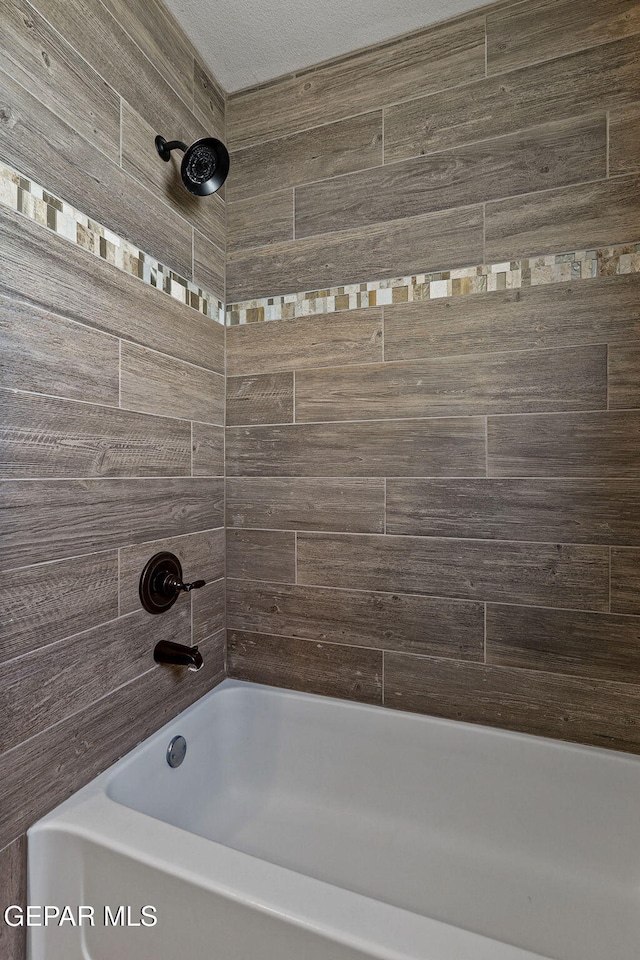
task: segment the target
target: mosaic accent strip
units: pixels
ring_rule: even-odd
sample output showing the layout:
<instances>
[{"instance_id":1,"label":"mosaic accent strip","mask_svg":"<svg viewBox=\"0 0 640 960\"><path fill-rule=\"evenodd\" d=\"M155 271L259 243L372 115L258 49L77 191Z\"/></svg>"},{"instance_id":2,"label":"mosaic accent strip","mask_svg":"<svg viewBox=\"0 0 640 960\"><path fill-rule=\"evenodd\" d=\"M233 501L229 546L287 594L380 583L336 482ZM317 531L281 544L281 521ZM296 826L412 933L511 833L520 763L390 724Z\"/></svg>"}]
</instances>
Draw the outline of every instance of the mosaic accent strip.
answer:
<instances>
[{"instance_id":1,"label":"mosaic accent strip","mask_svg":"<svg viewBox=\"0 0 640 960\"><path fill-rule=\"evenodd\" d=\"M125 239L119 236L8 166L0 161L0 203L22 214L121 270L158 289L182 303L215 321L224 324L225 320L224 304L213 295L173 271Z\"/></svg>"},{"instance_id":2,"label":"mosaic accent strip","mask_svg":"<svg viewBox=\"0 0 640 960\"><path fill-rule=\"evenodd\" d=\"M104 260L217 322L228 325L316 316L367 307L481 293L489 291L640 272L640 242L541 256L501 263L477 265L450 270L406 276L238 302L226 305L216 297L170 269L151 256L0 161L0 203L24 215Z\"/></svg>"},{"instance_id":3,"label":"mosaic accent strip","mask_svg":"<svg viewBox=\"0 0 640 960\"><path fill-rule=\"evenodd\" d=\"M226 308L227 325L315 316L366 307L472 294L605 276L640 272L640 243L625 244L493 264L489 264L350 285L228 304Z\"/></svg>"}]
</instances>

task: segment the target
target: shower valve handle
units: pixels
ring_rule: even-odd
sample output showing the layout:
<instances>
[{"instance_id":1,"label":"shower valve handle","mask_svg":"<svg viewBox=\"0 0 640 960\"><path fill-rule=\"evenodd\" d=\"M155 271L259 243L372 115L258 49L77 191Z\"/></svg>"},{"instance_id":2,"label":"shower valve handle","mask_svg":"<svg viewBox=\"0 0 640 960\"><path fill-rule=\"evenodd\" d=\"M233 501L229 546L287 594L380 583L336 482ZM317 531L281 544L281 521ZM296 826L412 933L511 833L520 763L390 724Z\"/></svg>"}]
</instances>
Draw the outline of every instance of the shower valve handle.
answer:
<instances>
[{"instance_id":1,"label":"shower valve handle","mask_svg":"<svg viewBox=\"0 0 640 960\"><path fill-rule=\"evenodd\" d=\"M179 588L187 592L193 589L199 589L206 585L206 581L202 580L198 580L188 584L184 584Z\"/></svg>"},{"instance_id":2,"label":"shower valve handle","mask_svg":"<svg viewBox=\"0 0 640 960\"><path fill-rule=\"evenodd\" d=\"M169 594L173 591L178 592L189 592L195 589L199 589L206 585L206 580L197 580L190 583L185 583L175 575L168 575L163 582L163 592Z\"/></svg>"}]
</instances>

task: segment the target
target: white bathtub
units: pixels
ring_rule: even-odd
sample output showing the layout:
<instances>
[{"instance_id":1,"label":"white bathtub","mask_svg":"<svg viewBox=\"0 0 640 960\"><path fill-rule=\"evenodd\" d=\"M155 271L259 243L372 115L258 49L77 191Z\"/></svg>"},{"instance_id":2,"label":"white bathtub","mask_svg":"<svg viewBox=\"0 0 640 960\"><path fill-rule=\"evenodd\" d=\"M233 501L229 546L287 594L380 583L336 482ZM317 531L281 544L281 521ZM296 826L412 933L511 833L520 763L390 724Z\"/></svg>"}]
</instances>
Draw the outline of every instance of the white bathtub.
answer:
<instances>
[{"instance_id":1,"label":"white bathtub","mask_svg":"<svg viewBox=\"0 0 640 960\"><path fill-rule=\"evenodd\" d=\"M93 905L97 925L29 928L30 960L425 960L637 960L640 955L640 758L361 705L227 681L29 830L29 901L37 905ZM104 927L103 905L132 907L132 921L145 904L157 908L156 927ZM168 741L179 733L189 744L184 764L173 770L164 760Z\"/></svg>"}]
</instances>

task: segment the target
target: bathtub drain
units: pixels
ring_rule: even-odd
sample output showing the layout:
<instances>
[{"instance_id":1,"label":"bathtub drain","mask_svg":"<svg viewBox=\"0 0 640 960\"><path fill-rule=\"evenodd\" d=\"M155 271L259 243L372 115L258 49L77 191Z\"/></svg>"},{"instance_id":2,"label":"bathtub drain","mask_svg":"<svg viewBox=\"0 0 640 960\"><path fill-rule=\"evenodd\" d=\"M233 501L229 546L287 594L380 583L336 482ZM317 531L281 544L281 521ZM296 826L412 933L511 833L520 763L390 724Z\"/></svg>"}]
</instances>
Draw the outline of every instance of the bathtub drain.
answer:
<instances>
[{"instance_id":1,"label":"bathtub drain","mask_svg":"<svg viewBox=\"0 0 640 960\"><path fill-rule=\"evenodd\" d=\"M166 760L170 767L175 768L181 765L186 755L187 745L185 738L182 736L178 735L171 740L168 746L166 754Z\"/></svg>"}]
</instances>

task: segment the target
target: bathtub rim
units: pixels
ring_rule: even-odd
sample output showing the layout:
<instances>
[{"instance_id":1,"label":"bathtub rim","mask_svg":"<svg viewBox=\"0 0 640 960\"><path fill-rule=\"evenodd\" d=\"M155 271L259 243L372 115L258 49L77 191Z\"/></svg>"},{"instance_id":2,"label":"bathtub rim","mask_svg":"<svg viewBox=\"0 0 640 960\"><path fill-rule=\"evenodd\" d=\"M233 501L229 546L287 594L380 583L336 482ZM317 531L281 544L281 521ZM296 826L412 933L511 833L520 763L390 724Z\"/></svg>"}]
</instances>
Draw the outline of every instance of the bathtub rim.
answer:
<instances>
[{"instance_id":1,"label":"bathtub rim","mask_svg":"<svg viewBox=\"0 0 640 960\"><path fill-rule=\"evenodd\" d=\"M212 698L255 692L306 701L330 702L348 711L384 711L389 720L410 717L413 723L465 733L490 739L542 744L555 751L599 757L617 765L639 764L639 755L491 727L326 697L228 678L168 722L29 828L29 887L31 895L31 869L49 842L61 834L70 834L87 843L107 849L237 902L247 903L288 923L314 929L326 937L353 947L372 951L384 943L386 952L378 954L386 960L459 960L463 955L479 960L551 960L546 956L398 907L303 874L193 833L124 804L109 795L109 784L132 765L143 750L152 750L180 731L180 724L205 710ZM424 953L425 937L434 942L433 952ZM407 941L406 948L397 945L399 928ZM385 933L389 928L394 930L393 942Z\"/></svg>"},{"instance_id":2,"label":"bathtub rim","mask_svg":"<svg viewBox=\"0 0 640 960\"><path fill-rule=\"evenodd\" d=\"M103 791L84 789L64 804L65 809L36 823L29 831L30 857L35 853L35 863L58 840L68 836L144 864L187 884L201 887L214 895L247 906L289 924L311 930L325 938L382 960L511 960L553 960L548 957L429 917L423 916L272 863L191 833L110 799ZM45 927L28 929L29 938L46 936Z\"/></svg>"}]
</instances>

